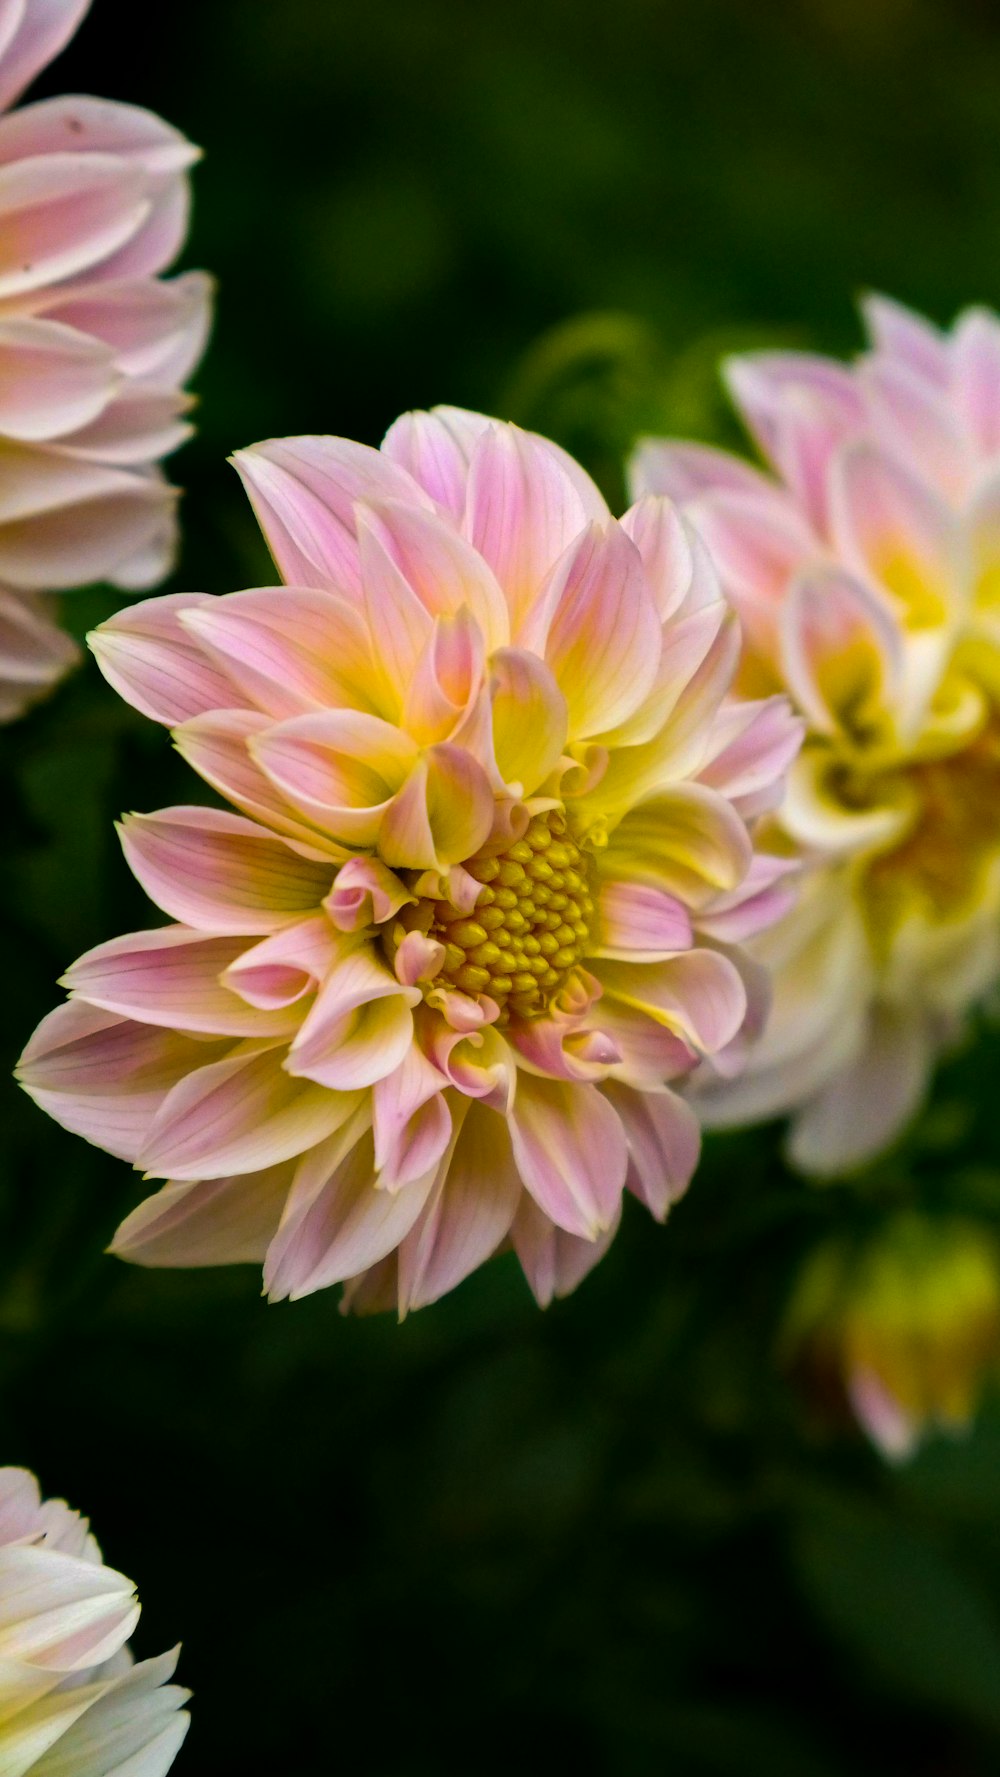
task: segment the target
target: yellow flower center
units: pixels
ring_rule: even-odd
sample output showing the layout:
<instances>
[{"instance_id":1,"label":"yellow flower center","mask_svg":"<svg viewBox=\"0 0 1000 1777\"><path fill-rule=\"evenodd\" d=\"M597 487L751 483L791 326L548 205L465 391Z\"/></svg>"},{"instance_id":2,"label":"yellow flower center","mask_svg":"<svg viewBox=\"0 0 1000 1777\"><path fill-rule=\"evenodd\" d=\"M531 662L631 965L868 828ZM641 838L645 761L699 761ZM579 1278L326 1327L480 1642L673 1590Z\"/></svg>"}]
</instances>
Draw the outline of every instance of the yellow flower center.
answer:
<instances>
[{"instance_id":1,"label":"yellow flower center","mask_svg":"<svg viewBox=\"0 0 1000 1777\"><path fill-rule=\"evenodd\" d=\"M557 809L533 817L524 837L500 853L475 856L463 866L483 886L471 915L445 900L424 899L414 911L416 925L445 946L445 961L431 988L450 987L470 995L487 994L500 1006L500 1023L541 1016L587 952L594 907L591 891L591 859L570 835L564 813Z\"/></svg>"}]
</instances>

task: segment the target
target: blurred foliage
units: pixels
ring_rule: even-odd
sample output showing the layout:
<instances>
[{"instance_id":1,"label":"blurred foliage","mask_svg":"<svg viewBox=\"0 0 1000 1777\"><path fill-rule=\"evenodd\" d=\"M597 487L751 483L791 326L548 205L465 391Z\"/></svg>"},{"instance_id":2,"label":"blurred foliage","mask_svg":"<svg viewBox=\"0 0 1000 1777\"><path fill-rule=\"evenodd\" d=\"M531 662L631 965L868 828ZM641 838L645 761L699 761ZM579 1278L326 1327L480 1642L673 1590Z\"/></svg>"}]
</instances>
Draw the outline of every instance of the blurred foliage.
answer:
<instances>
[{"instance_id":1,"label":"blurred foliage","mask_svg":"<svg viewBox=\"0 0 1000 1777\"><path fill-rule=\"evenodd\" d=\"M574 1299L540 1316L506 1259L404 1325L342 1320L333 1293L267 1310L252 1271L139 1274L101 1255L138 1188L128 1169L61 1133L9 1086L0 1088L0 1408L3 1453L91 1512L111 1560L136 1577L146 1603L139 1649L153 1652L181 1637L196 1719L178 1772L310 1776L352 1765L376 1777L437 1777L564 1764L582 1776L985 1777L1000 1768L1000 1412L993 1398L967 1440L935 1442L895 1471L779 1374L775 1345L794 1277L822 1241L868 1231L907 1203L1000 1230L1000 1133L993 1107L1000 1034L986 1027L942 1074L933 1106L905 1147L857 1188L808 1189L783 1170L778 1130L711 1140L696 1184L665 1230L631 1210L613 1251ZM154 106L206 146L188 259L221 277L218 335L201 378L200 436L179 460L188 530L178 585L220 591L272 577L226 453L256 437L317 430L376 440L398 410L444 400L501 412L558 436L621 498L621 457L644 429L739 441L715 380L721 353L768 340L852 350L854 291L880 285L942 319L971 299L1000 304L1000 19L976 0L812 0L773 10L726 0L518 0L486 8L458 0L176 0L153 15L125 0L95 0L92 16L40 91L89 90ZM198 796L163 734L116 702L89 665L50 705L0 737L6 815L0 870L3 1076L79 950L151 917L121 860L111 822L123 810ZM78 634L114 606L97 590L66 602Z\"/></svg>"}]
</instances>

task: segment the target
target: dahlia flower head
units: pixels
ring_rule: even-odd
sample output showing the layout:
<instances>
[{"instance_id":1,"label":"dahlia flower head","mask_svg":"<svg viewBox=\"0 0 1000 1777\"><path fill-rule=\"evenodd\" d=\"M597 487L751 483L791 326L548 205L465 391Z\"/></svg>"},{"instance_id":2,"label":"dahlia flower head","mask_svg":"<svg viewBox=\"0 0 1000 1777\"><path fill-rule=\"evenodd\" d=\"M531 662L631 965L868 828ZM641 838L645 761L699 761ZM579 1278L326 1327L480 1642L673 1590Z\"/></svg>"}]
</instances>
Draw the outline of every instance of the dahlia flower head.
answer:
<instances>
[{"instance_id":1,"label":"dahlia flower head","mask_svg":"<svg viewBox=\"0 0 1000 1777\"><path fill-rule=\"evenodd\" d=\"M42 1501L35 1477L21 1468L0 1468L0 1770L8 1777L165 1777L190 1726L183 1705L191 1694L171 1682L178 1650L134 1665L127 1644L141 1612L131 1580L106 1566L86 1520L60 1500Z\"/></svg>"},{"instance_id":2,"label":"dahlia flower head","mask_svg":"<svg viewBox=\"0 0 1000 1777\"><path fill-rule=\"evenodd\" d=\"M189 435L182 384L203 350L210 307L210 281L198 272L165 283L158 275L172 262L187 231L188 170L198 153L178 132L144 109L88 97L59 97L9 110L26 86L65 45L88 9L89 0L0 0L0 632L0 721L10 720L50 688L76 660L77 649L56 623L48 594L101 579L128 590L152 588L168 572L174 552L176 494L156 464Z\"/></svg>"},{"instance_id":3,"label":"dahlia flower head","mask_svg":"<svg viewBox=\"0 0 1000 1777\"><path fill-rule=\"evenodd\" d=\"M872 1159L896 1136L922 1099L933 1061L961 1030L971 1006L1000 976L1000 320L981 308L965 311L947 336L889 299L873 296L864 305L871 346L852 367L794 351L738 356L727 365L728 389L770 469L768 473L707 446L648 439L632 464L635 490L665 492L679 501L711 550L725 590L743 620L745 647L738 683L755 695L787 689L809 727L766 842L804 863L795 908L752 948L773 976L774 1001L767 1029L740 1082L710 1078L701 1103L706 1122L734 1124L791 1112L790 1158L806 1172L831 1175Z\"/></svg>"},{"instance_id":4,"label":"dahlia flower head","mask_svg":"<svg viewBox=\"0 0 1000 1777\"><path fill-rule=\"evenodd\" d=\"M835 1237L815 1249L796 1284L782 1333L783 1356L821 1408L847 1407L882 1454L893 1462L907 1459L934 1432L956 1437L968 1429L986 1385L1000 1374L1000 1251L992 1231L961 1217L929 1216L905 1209L864 1237Z\"/></svg>"},{"instance_id":5,"label":"dahlia flower head","mask_svg":"<svg viewBox=\"0 0 1000 1777\"><path fill-rule=\"evenodd\" d=\"M626 1183L659 1218L690 1179L700 1141L695 1115L671 1087L707 1053L738 1066L741 1032L760 1016L760 974L742 963L739 940L783 908L787 861L755 854L748 822L773 803L801 733L785 699L728 700L740 639L704 552L663 498L644 499L618 524L588 476L553 443L474 414L441 408L399 419L379 450L324 436L263 443L235 458L285 585L213 598L195 594L149 600L116 615L91 638L106 678L138 709L172 727L180 753L238 812L185 806L126 819L121 838L133 873L174 924L103 943L68 971L69 1002L45 1020L21 1059L22 1083L56 1119L168 1183L121 1227L113 1250L140 1263L182 1265L261 1259L271 1298L297 1297L342 1280L355 1306L412 1308L437 1298L509 1241L541 1302L574 1286L611 1240Z\"/></svg>"}]
</instances>

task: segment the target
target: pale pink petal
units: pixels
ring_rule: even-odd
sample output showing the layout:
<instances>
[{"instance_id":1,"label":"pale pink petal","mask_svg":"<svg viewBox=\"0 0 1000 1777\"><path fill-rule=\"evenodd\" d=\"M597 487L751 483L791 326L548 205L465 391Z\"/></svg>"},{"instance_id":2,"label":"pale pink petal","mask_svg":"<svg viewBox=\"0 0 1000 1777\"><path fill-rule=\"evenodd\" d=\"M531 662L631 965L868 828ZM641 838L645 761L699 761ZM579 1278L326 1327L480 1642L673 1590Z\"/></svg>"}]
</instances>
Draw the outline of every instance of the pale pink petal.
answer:
<instances>
[{"instance_id":1,"label":"pale pink petal","mask_svg":"<svg viewBox=\"0 0 1000 1777\"><path fill-rule=\"evenodd\" d=\"M695 907L706 903L715 892L731 892L745 877L752 858L752 846L745 825L719 793L701 784L679 784L632 809L618 825L602 858L602 874L655 887Z\"/></svg>"},{"instance_id":2,"label":"pale pink petal","mask_svg":"<svg viewBox=\"0 0 1000 1777\"><path fill-rule=\"evenodd\" d=\"M972 308L963 312L956 325L952 345L953 389L956 406L976 450L989 457L1000 451L1000 322L991 311L980 308Z\"/></svg>"},{"instance_id":3,"label":"pale pink petal","mask_svg":"<svg viewBox=\"0 0 1000 1777\"><path fill-rule=\"evenodd\" d=\"M555 1016L542 1016L514 1026L509 1034L511 1045L531 1071L551 1078L583 1082L602 1081L623 1061L623 1054L598 1012L593 1026Z\"/></svg>"},{"instance_id":4,"label":"pale pink petal","mask_svg":"<svg viewBox=\"0 0 1000 1777\"><path fill-rule=\"evenodd\" d=\"M359 856L350 859L339 869L333 886L323 904L334 925L341 931L349 933L357 931L368 925L385 925L404 903L413 901L414 897L395 874L376 858Z\"/></svg>"},{"instance_id":5,"label":"pale pink petal","mask_svg":"<svg viewBox=\"0 0 1000 1777\"><path fill-rule=\"evenodd\" d=\"M627 1167L627 1147L621 1122L596 1086L542 1078L520 1071L509 1123L515 1159L523 1183L545 1214L565 1231L592 1240L611 1225L618 1210Z\"/></svg>"},{"instance_id":6,"label":"pale pink petal","mask_svg":"<svg viewBox=\"0 0 1000 1777\"><path fill-rule=\"evenodd\" d=\"M759 702L732 702L721 710L714 726L713 744L719 748L699 771L699 781L723 795L745 819L781 802L785 775L802 744L805 725L794 713L786 697L776 697Z\"/></svg>"},{"instance_id":7,"label":"pale pink petal","mask_svg":"<svg viewBox=\"0 0 1000 1777\"><path fill-rule=\"evenodd\" d=\"M951 609L956 573L956 527L941 499L873 445L858 442L844 449L834 464L832 487L832 525L836 546L848 566L880 583L898 601L908 623L915 628L940 625Z\"/></svg>"},{"instance_id":8,"label":"pale pink petal","mask_svg":"<svg viewBox=\"0 0 1000 1777\"><path fill-rule=\"evenodd\" d=\"M549 667L531 652L514 648L498 650L490 660L493 746L496 763L504 783L520 786L521 795L531 795L544 782L562 755L568 736L567 702Z\"/></svg>"},{"instance_id":9,"label":"pale pink petal","mask_svg":"<svg viewBox=\"0 0 1000 1777\"><path fill-rule=\"evenodd\" d=\"M102 578L116 578L160 538L177 502L177 492L158 475L75 460L41 447L10 441L0 444L0 581L26 589L55 591Z\"/></svg>"},{"instance_id":10,"label":"pale pink petal","mask_svg":"<svg viewBox=\"0 0 1000 1777\"><path fill-rule=\"evenodd\" d=\"M0 110L7 110L36 76L69 42L89 8L91 0L4 0L0 13Z\"/></svg>"},{"instance_id":11,"label":"pale pink petal","mask_svg":"<svg viewBox=\"0 0 1000 1777\"><path fill-rule=\"evenodd\" d=\"M767 657L776 613L794 572L816 554L819 541L791 500L782 508L769 498L724 491L703 497L692 509L692 518L709 551L726 592L736 606L750 643Z\"/></svg>"},{"instance_id":12,"label":"pale pink petal","mask_svg":"<svg viewBox=\"0 0 1000 1777\"><path fill-rule=\"evenodd\" d=\"M690 948L693 941L690 914L677 898L650 884L626 880L605 880L601 887L598 902L598 939L602 955L636 961L649 961Z\"/></svg>"},{"instance_id":13,"label":"pale pink petal","mask_svg":"<svg viewBox=\"0 0 1000 1777\"><path fill-rule=\"evenodd\" d=\"M618 524L604 528L593 523L564 554L525 620L523 636L526 645L543 654L567 702L570 736L574 741L611 730L633 713L653 685L659 661L662 627L647 586L638 549Z\"/></svg>"},{"instance_id":14,"label":"pale pink petal","mask_svg":"<svg viewBox=\"0 0 1000 1777\"><path fill-rule=\"evenodd\" d=\"M592 1239L576 1236L555 1225L528 1195L523 1195L511 1228L511 1241L526 1278L540 1307L548 1307L554 1298L561 1298L571 1293L606 1253L617 1231L620 1215L620 1206L608 1228Z\"/></svg>"},{"instance_id":15,"label":"pale pink petal","mask_svg":"<svg viewBox=\"0 0 1000 1777\"><path fill-rule=\"evenodd\" d=\"M430 412L411 412L402 416L389 428L381 448L384 455L406 470L434 501L455 519L461 522L465 509L469 466L476 443L492 423L483 416L440 405Z\"/></svg>"},{"instance_id":16,"label":"pale pink petal","mask_svg":"<svg viewBox=\"0 0 1000 1777\"><path fill-rule=\"evenodd\" d=\"M61 980L71 995L103 1009L140 1022L220 1036L268 1037L294 1029L284 1009L270 1012L248 1005L220 981L220 976L246 948L240 937L205 935L177 925L156 930L128 934L100 945L83 955Z\"/></svg>"},{"instance_id":17,"label":"pale pink petal","mask_svg":"<svg viewBox=\"0 0 1000 1777\"><path fill-rule=\"evenodd\" d=\"M80 654L74 642L49 617L43 600L0 589L0 721L12 720L52 689L59 680L79 662Z\"/></svg>"},{"instance_id":18,"label":"pale pink petal","mask_svg":"<svg viewBox=\"0 0 1000 1777\"><path fill-rule=\"evenodd\" d=\"M433 1185L433 1174L396 1192L376 1188L372 1140L358 1117L347 1129L309 1154L299 1167L282 1222L270 1246L265 1266L265 1286L271 1300L299 1299L313 1291L354 1276L378 1262L397 1247L418 1216Z\"/></svg>"},{"instance_id":19,"label":"pale pink petal","mask_svg":"<svg viewBox=\"0 0 1000 1777\"><path fill-rule=\"evenodd\" d=\"M670 1208L685 1192L697 1165L700 1151L700 1130L697 1117L689 1104L673 1092L638 1092L611 1080L602 1089L613 1105L624 1127L629 1149L628 1186L659 1222L664 1220Z\"/></svg>"},{"instance_id":20,"label":"pale pink petal","mask_svg":"<svg viewBox=\"0 0 1000 1777\"><path fill-rule=\"evenodd\" d=\"M503 1124L490 1110L472 1106L465 1115L448 1164L440 1166L434 1188L416 1223L400 1243L398 1263L398 1297L400 1314L429 1304L448 1292L493 1255L507 1235L523 1190Z\"/></svg>"},{"instance_id":21,"label":"pale pink petal","mask_svg":"<svg viewBox=\"0 0 1000 1777\"><path fill-rule=\"evenodd\" d=\"M602 1031L611 1039L621 1056L621 1062L613 1071L613 1077L642 1090L658 1090L665 1082L687 1076L699 1062L696 1052L674 1032L648 1013L605 994L600 1003L599 1022Z\"/></svg>"},{"instance_id":22,"label":"pale pink petal","mask_svg":"<svg viewBox=\"0 0 1000 1777\"><path fill-rule=\"evenodd\" d=\"M121 381L110 347L55 321L13 316L0 321L0 359L4 365L0 383L0 429L6 436L27 441L41 441L76 431L98 417L118 390Z\"/></svg>"},{"instance_id":23,"label":"pale pink petal","mask_svg":"<svg viewBox=\"0 0 1000 1777\"><path fill-rule=\"evenodd\" d=\"M368 943L350 948L342 941L342 949L321 986L315 1002L293 1042L286 1063L289 1073L343 1092L372 1085L399 1066L413 1041L412 1007L421 1000L419 989L402 985Z\"/></svg>"},{"instance_id":24,"label":"pale pink petal","mask_svg":"<svg viewBox=\"0 0 1000 1777\"><path fill-rule=\"evenodd\" d=\"M865 1164L894 1140L917 1109L925 1093L931 1060L929 1032L917 1009L897 1010L887 1007L874 1008L866 1040L852 1060L833 1075L821 1091L794 1120L788 1149L796 1165L808 1173L831 1177Z\"/></svg>"},{"instance_id":25,"label":"pale pink petal","mask_svg":"<svg viewBox=\"0 0 1000 1777\"><path fill-rule=\"evenodd\" d=\"M723 1049L738 1033L747 1014L747 996L742 978L730 959L712 950L698 948L662 961L643 965L611 961L596 963L595 969L607 995L661 1022L688 1046L705 1055Z\"/></svg>"},{"instance_id":26,"label":"pale pink petal","mask_svg":"<svg viewBox=\"0 0 1000 1777\"><path fill-rule=\"evenodd\" d=\"M241 953L225 972L224 983L249 1004L264 1009L277 1009L296 1005L319 987L341 954L342 942L323 914L319 913L294 924L285 926Z\"/></svg>"},{"instance_id":27,"label":"pale pink petal","mask_svg":"<svg viewBox=\"0 0 1000 1777\"><path fill-rule=\"evenodd\" d=\"M181 628L194 636L203 653L239 690L252 705L279 719L317 709L341 707L375 712L371 686L372 658L366 625L358 610L333 594L298 588L284 587L246 591L194 604L181 615Z\"/></svg>"},{"instance_id":28,"label":"pale pink petal","mask_svg":"<svg viewBox=\"0 0 1000 1777\"><path fill-rule=\"evenodd\" d=\"M868 1368L853 1369L848 1379L848 1398L858 1421L884 1458L893 1462L906 1462L914 1453L920 1440L921 1427L893 1396L881 1378Z\"/></svg>"},{"instance_id":29,"label":"pale pink petal","mask_svg":"<svg viewBox=\"0 0 1000 1777\"><path fill-rule=\"evenodd\" d=\"M878 354L899 363L931 384L943 387L947 384L949 373L948 351L940 331L923 317L893 299L873 292L862 299L860 307L873 345Z\"/></svg>"},{"instance_id":30,"label":"pale pink petal","mask_svg":"<svg viewBox=\"0 0 1000 1777\"><path fill-rule=\"evenodd\" d=\"M112 350L117 368L130 377L157 380L164 385L181 385L202 355L209 331L214 285L204 272L189 272L171 280L105 280L56 288L33 299L33 311L104 343Z\"/></svg>"},{"instance_id":31,"label":"pale pink petal","mask_svg":"<svg viewBox=\"0 0 1000 1777\"><path fill-rule=\"evenodd\" d=\"M465 523L466 535L496 574L511 613L511 635L516 642L521 621L538 594L549 571L571 542L591 522L606 523L609 516L605 502L583 471L558 447L514 426L494 424L482 432L471 457Z\"/></svg>"},{"instance_id":32,"label":"pale pink petal","mask_svg":"<svg viewBox=\"0 0 1000 1777\"><path fill-rule=\"evenodd\" d=\"M418 759L414 742L392 725L364 711L332 710L306 714L263 729L249 739L251 757L282 796L310 821L344 844L367 846L376 843L385 815ZM390 865L398 860L386 853Z\"/></svg>"},{"instance_id":33,"label":"pale pink petal","mask_svg":"<svg viewBox=\"0 0 1000 1777\"><path fill-rule=\"evenodd\" d=\"M205 931L254 935L278 930L319 905L330 890L332 865L301 858L283 840L254 823L227 811L196 807L176 807L150 815L128 815L119 831L126 859L147 894L172 917Z\"/></svg>"},{"instance_id":34,"label":"pale pink petal","mask_svg":"<svg viewBox=\"0 0 1000 1777\"><path fill-rule=\"evenodd\" d=\"M57 1674L78 1673L113 1657L129 1638L138 1620L139 1607L132 1582L108 1567L49 1548L16 1546L0 1547L0 1658L10 1671L10 1663L30 1663Z\"/></svg>"},{"instance_id":35,"label":"pale pink petal","mask_svg":"<svg viewBox=\"0 0 1000 1777\"><path fill-rule=\"evenodd\" d=\"M140 1204L119 1226L110 1249L116 1256L136 1264L160 1267L197 1267L262 1261L275 1233L293 1177L292 1161L256 1173L183 1184L169 1184Z\"/></svg>"},{"instance_id":36,"label":"pale pink petal","mask_svg":"<svg viewBox=\"0 0 1000 1777\"><path fill-rule=\"evenodd\" d=\"M247 746L268 729L267 719L252 712L231 709L213 711L181 724L173 733L178 752L210 785L252 817L307 848L307 855L316 856L326 853L341 861L346 855L342 847L296 813L252 758Z\"/></svg>"},{"instance_id":37,"label":"pale pink petal","mask_svg":"<svg viewBox=\"0 0 1000 1777\"><path fill-rule=\"evenodd\" d=\"M431 504L410 477L379 452L348 440L321 436L267 441L236 453L233 458L281 575L291 585L324 587L351 596L362 590L354 505L359 501L389 499Z\"/></svg>"},{"instance_id":38,"label":"pale pink petal","mask_svg":"<svg viewBox=\"0 0 1000 1777\"><path fill-rule=\"evenodd\" d=\"M117 157L104 154L49 153L4 164L4 131L14 120L0 118L0 297L13 297L90 270L138 231L148 213L147 181L140 168L130 168Z\"/></svg>"},{"instance_id":39,"label":"pale pink petal","mask_svg":"<svg viewBox=\"0 0 1000 1777\"><path fill-rule=\"evenodd\" d=\"M647 438L641 440L629 463L629 480L633 497L638 500L647 495L664 496L681 504L688 504L707 492L724 491L753 496L786 506L790 503L773 482L759 470L727 452L711 446L670 439Z\"/></svg>"},{"instance_id":40,"label":"pale pink petal","mask_svg":"<svg viewBox=\"0 0 1000 1777\"><path fill-rule=\"evenodd\" d=\"M339 1093L305 1080L292 1078L281 1066L283 1050L242 1044L229 1058L189 1072L167 1096L152 1123L136 1161L147 1173L180 1181L258 1171L305 1152L337 1128L354 1102L352 1095Z\"/></svg>"},{"instance_id":41,"label":"pale pink petal","mask_svg":"<svg viewBox=\"0 0 1000 1777\"><path fill-rule=\"evenodd\" d=\"M365 501L362 511L366 530L372 534L431 617L450 615L466 607L472 614L490 652L510 641L510 623L504 596L490 567L450 522L414 503L411 498Z\"/></svg>"},{"instance_id":42,"label":"pale pink petal","mask_svg":"<svg viewBox=\"0 0 1000 1777\"><path fill-rule=\"evenodd\" d=\"M463 606L456 613L436 616L404 698L401 725L421 746L454 738L482 687L485 653L482 631L468 608Z\"/></svg>"},{"instance_id":43,"label":"pale pink petal","mask_svg":"<svg viewBox=\"0 0 1000 1777\"><path fill-rule=\"evenodd\" d=\"M446 744L432 747L422 755L382 820L378 841L381 856L392 867L443 870L474 855L492 832L494 814L494 797L483 768L461 748Z\"/></svg>"},{"instance_id":44,"label":"pale pink petal","mask_svg":"<svg viewBox=\"0 0 1000 1777\"><path fill-rule=\"evenodd\" d=\"M67 1129L125 1159L134 1160L154 1116L170 1089L202 1064L225 1053L231 1045L205 1043L169 1030L135 1023L78 1001L58 1008L41 1022L18 1062L17 1077L33 1099Z\"/></svg>"},{"instance_id":45,"label":"pale pink petal","mask_svg":"<svg viewBox=\"0 0 1000 1777\"><path fill-rule=\"evenodd\" d=\"M239 695L231 680L211 662L179 623L181 613L209 602L207 594L171 594L124 608L90 634L89 644L105 677L116 691L143 714L170 727L210 710L233 707Z\"/></svg>"},{"instance_id":46,"label":"pale pink petal","mask_svg":"<svg viewBox=\"0 0 1000 1777\"><path fill-rule=\"evenodd\" d=\"M157 388L137 382L121 387L96 419L63 437L51 440L50 450L75 461L99 463L142 469L153 459L165 457L175 451L192 435L193 427L183 416L193 407L193 398L176 388Z\"/></svg>"},{"instance_id":47,"label":"pale pink petal","mask_svg":"<svg viewBox=\"0 0 1000 1777\"><path fill-rule=\"evenodd\" d=\"M951 501L959 501L967 490L972 468L972 457L955 410L944 391L933 387L902 364L875 358L861 366L856 374L868 404L871 434L880 446Z\"/></svg>"},{"instance_id":48,"label":"pale pink petal","mask_svg":"<svg viewBox=\"0 0 1000 1777\"><path fill-rule=\"evenodd\" d=\"M698 930L721 943L740 943L780 920L795 903L797 888L796 878L801 866L797 859L759 853L754 856L747 874L737 889L718 896L698 917Z\"/></svg>"},{"instance_id":49,"label":"pale pink petal","mask_svg":"<svg viewBox=\"0 0 1000 1777\"><path fill-rule=\"evenodd\" d=\"M684 521L672 503L661 495L649 494L636 502L622 517L621 526L637 547L644 569L647 584L661 621L666 621L680 606L690 590L694 568L690 541Z\"/></svg>"},{"instance_id":50,"label":"pale pink petal","mask_svg":"<svg viewBox=\"0 0 1000 1777\"><path fill-rule=\"evenodd\" d=\"M850 736L861 734L882 718L882 709L893 708L901 674L902 658L899 628L886 608L864 584L833 564L818 566L798 578L791 589L781 623L784 670L789 688L814 728L827 735L843 730Z\"/></svg>"},{"instance_id":51,"label":"pale pink petal","mask_svg":"<svg viewBox=\"0 0 1000 1777\"><path fill-rule=\"evenodd\" d=\"M374 1162L381 1186L394 1190L423 1176L438 1165L452 1133L452 1117L443 1092L448 1080L424 1053L419 1044L413 1042L397 1068L376 1083L372 1093L374 1149Z\"/></svg>"}]
</instances>

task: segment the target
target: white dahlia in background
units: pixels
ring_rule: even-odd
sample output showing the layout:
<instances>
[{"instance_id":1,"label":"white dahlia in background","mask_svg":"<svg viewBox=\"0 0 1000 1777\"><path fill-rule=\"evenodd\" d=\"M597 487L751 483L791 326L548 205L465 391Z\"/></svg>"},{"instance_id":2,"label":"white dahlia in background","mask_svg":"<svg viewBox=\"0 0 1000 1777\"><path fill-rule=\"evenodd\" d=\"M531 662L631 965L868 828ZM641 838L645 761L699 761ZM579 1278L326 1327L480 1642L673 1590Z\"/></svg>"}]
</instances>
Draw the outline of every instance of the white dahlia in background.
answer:
<instances>
[{"instance_id":1,"label":"white dahlia in background","mask_svg":"<svg viewBox=\"0 0 1000 1777\"><path fill-rule=\"evenodd\" d=\"M749 824L778 798L801 732L783 697L748 702L727 697L740 639L707 560L664 499L644 499L617 523L588 476L554 444L478 415L444 409L401 418L378 451L334 437L279 440L242 452L236 460L286 585L214 598L193 594L146 601L103 624L92 643L109 681L144 713L170 726L187 761L240 812L185 806L127 820L122 837L130 868L174 924L112 940L78 961L65 980L72 999L44 1021L22 1058L21 1079L37 1101L67 1126L167 1182L120 1229L115 1250L141 1263L182 1265L261 1259L272 1299L344 1282L355 1305L416 1307L443 1294L504 1245L512 1244L540 1301L572 1288L609 1244L627 1185L661 1218L697 1163L697 1120L671 1086L708 1054L738 1065L738 1035L760 1015L759 972L745 969L738 943L783 908L786 861L757 854Z\"/></svg>"},{"instance_id":2,"label":"white dahlia in background","mask_svg":"<svg viewBox=\"0 0 1000 1777\"><path fill-rule=\"evenodd\" d=\"M103 579L128 590L154 587L171 568L176 538L176 493L157 466L190 433L183 383L203 351L209 319L210 281L200 272L165 281L159 276L177 254L186 233L189 201L187 171L199 153L178 132L149 112L129 105L76 96L48 99L10 111L26 86L64 46L88 9L89 0L0 0L0 721L11 719L51 687L76 659L76 647L58 626L48 594Z\"/></svg>"},{"instance_id":3,"label":"white dahlia in background","mask_svg":"<svg viewBox=\"0 0 1000 1777\"><path fill-rule=\"evenodd\" d=\"M0 1773L8 1777L165 1777L190 1726L183 1705L191 1694L171 1683L178 1650L134 1665L127 1645L141 1610L131 1580L105 1566L87 1521L60 1500L42 1501L35 1477L21 1468L1 1468L0 1473Z\"/></svg>"},{"instance_id":4,"label":"white dahlia in background","mask_svg":"<svg viewBox=\"0 0 1000 1777\"><path fill-rule=\"evenodd\" d=\"M961 1029L969 1010L1000 979L1000 320L983 309L966 310L948 335L883 297L864 304L872 345L853 367L791 351L738 356L727 365L728 386L772 473L705 446L649 439L637 450L632 477L637 493L663 492L680 501L709 547L745 631L740 684L755 695L786 689L808 722L808 735L766 841L805 864L797 904L752 950L773 975L772 1016L741 1080L710 1083L701 1101L706 1121L727 1125L792 1112L791 1157L804 1170L829 1175L871 1159L896 1135L922 1099L934 1059Z\"/></svg>"}]
</instances>

